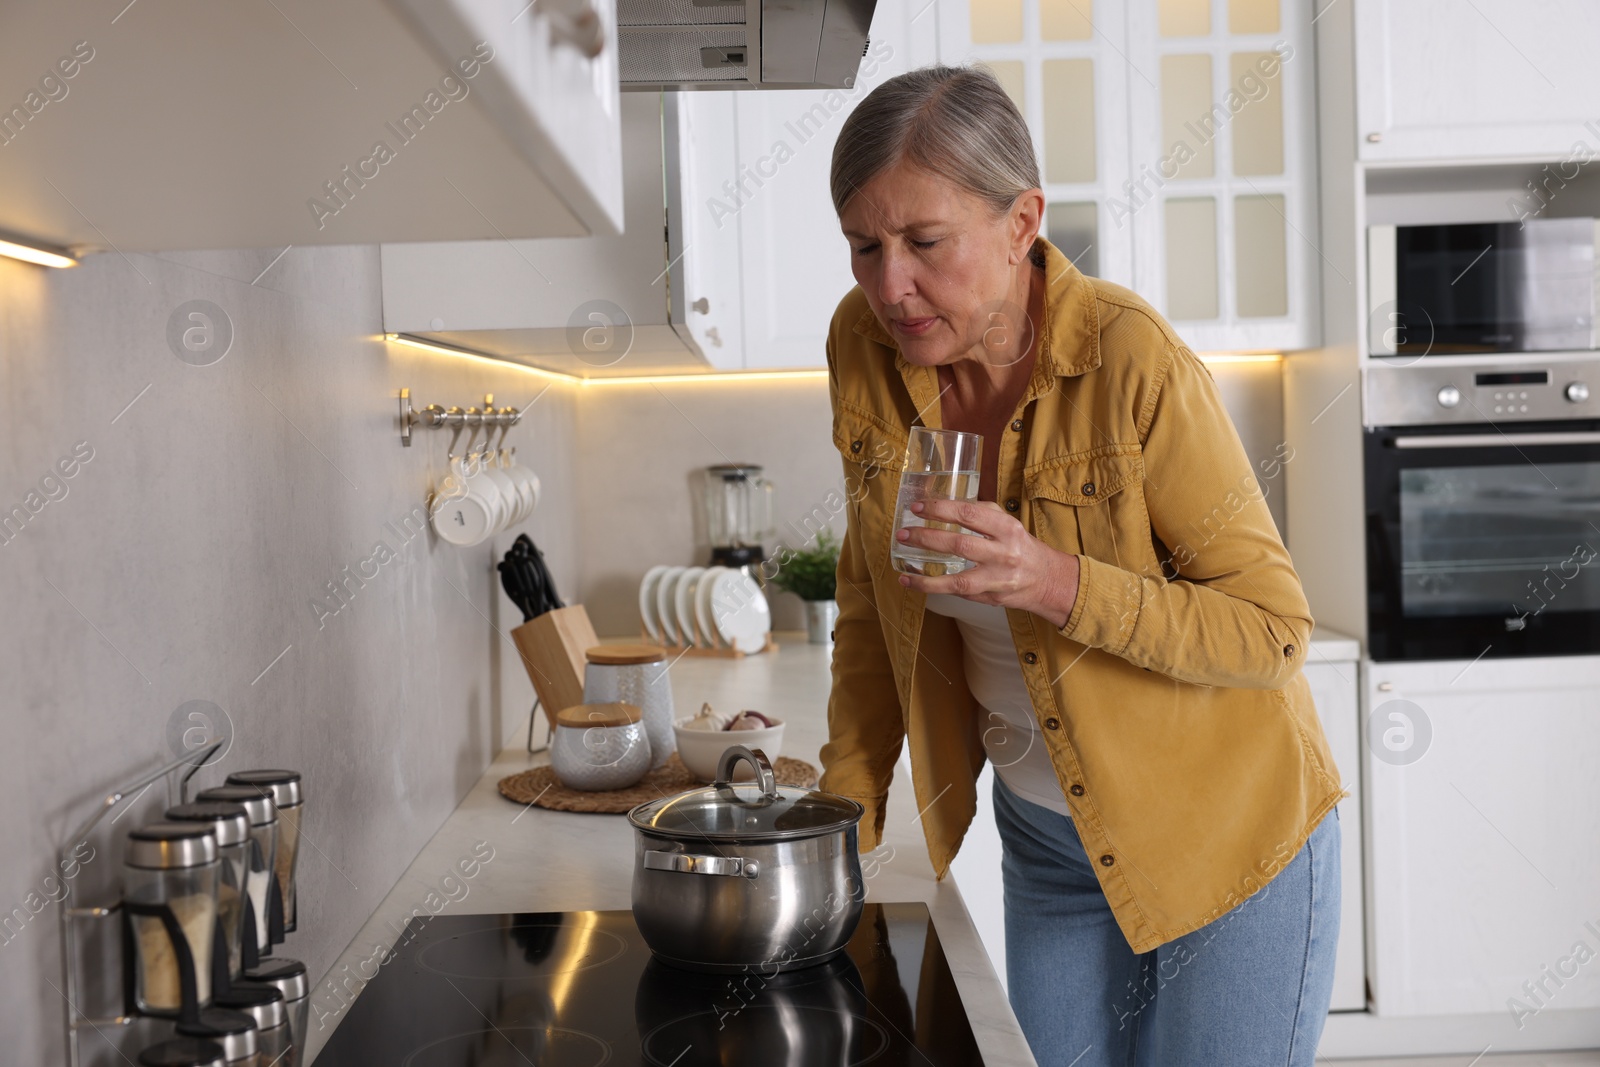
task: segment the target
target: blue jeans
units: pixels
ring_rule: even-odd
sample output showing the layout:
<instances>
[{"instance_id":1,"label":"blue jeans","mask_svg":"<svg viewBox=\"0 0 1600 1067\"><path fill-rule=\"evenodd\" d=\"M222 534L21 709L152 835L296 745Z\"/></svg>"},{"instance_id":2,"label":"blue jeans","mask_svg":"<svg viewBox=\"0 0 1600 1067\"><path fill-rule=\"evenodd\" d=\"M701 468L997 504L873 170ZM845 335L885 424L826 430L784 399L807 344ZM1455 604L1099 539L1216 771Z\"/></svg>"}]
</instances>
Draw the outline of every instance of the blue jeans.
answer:
<instances>
[{"instance_id":1,"label":"blue jeans","mask_svg":"<svg viewBox=\"0 0 1600 1067\"><path fill-rule=\"evenodd\" d=\"M1110 910L1070 818L1015 796L996 776L993 805L1001 838L1009 999L1040 1067L1299 1067L1312 1065L1330 1001L1340 912L1339 818L1324 818L1297 856L1257 893L1206 926L1140 955L1132 952Z\"/></svg>"}]
</instances>

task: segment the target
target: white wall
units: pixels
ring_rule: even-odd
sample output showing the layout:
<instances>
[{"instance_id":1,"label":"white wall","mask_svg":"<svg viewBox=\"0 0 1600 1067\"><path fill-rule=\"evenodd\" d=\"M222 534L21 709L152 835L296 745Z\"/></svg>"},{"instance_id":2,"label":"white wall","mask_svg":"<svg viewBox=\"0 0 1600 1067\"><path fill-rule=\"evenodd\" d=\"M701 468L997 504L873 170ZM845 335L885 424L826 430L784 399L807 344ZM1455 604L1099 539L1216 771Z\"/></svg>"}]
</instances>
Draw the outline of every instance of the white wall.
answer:
<instances>
[{"instance_id":1,"label":"white wall","mask_svg":"<svg viewBox=\"0 0 1600 1067\"><path fill-rule=\"evenodd\" d=\"M395 530L439 473L446 435L430 432L409 450L399 446L395 394L409 385L420 403L525 403L543 386L530 374L383 344L376 248L293 249L252 285L276 251L93 256L71 271L48 271L0 259L0 511L19 504L79 441L94 456L0 547L0 676L5 679L0 771L0 915L14 914L0 944L0 1027L7 1063L63 1062L56 905L29 918L26 903L50 875L55 851L103 792L168 759L167 722L184 701L211 700L231 717L236 736L220 770L203 770L198 785L253 765L302 770L309 799L300 867L301 929L282 950L320 976L486 765L499 740L524 725L532 691L501 631L521 620L497 592L489 545L465 551ZM540 399L512 438L543 477L544 503L528 524L566 590L574 587L580 564L573 509L574 389L559 385ZM223 307L235 333L226 357L202 368L178 360L165 336L172 309L195 298ZM382 543L398 553L334 615L320 617L311 602ZM93 861L73 883L82 902L101 902L117 880L118 849L100 832ZM158 788L137 801L113 833L159 814L165 800Z\"/></svg>"}]
</instances>

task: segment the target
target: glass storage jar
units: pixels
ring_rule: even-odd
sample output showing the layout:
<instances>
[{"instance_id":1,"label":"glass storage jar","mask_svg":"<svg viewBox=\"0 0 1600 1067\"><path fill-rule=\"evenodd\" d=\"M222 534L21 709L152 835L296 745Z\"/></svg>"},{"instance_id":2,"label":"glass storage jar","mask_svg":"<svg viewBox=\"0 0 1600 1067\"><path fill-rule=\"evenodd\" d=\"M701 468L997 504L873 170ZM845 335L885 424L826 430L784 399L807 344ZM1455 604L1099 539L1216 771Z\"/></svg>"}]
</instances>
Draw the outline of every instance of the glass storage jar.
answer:
<instances>
[{"instance_id":1,"label":"glass storage jar","mask_svg":"<svg viewBox=\"0 0 1600 1067\"><path fill-rule=\"evenodd\" d=\"M246 876L250 846L248 814L242 806L233 803L199 801L170 807L165 814L167 821L200 823L210 826L217 840L219 860L218 901L218 927L225 946L229 978L237 978L242 972L242 940L244 929Z\"/></svg>"},{"instance_id":2,"label":"glass storage jar","mask_svg":"<svg viewBox=\"0 0 1600 1067\"><path fill-rule=\"evenodd\" d=\"M239 804L245 808L250 822L251 847L246 876L246 891L250 907L245 929L254 929L256 953L265 954L271 947L268 919L278 836L278 822L275 803L269 790L255 786L224 785L201 791L195 799L202 801L220 801Z\"/></svg>"},{"instance_id":3,"label":"glass storage jar","mask_svg":"<svg viewBox=\"0 0 1600 1067\"><path fill-rule=\"evenodd\" d=\"M295 1067L303 1061L308 1037L309 1009L309 983L306 965L298 960L276 957L260 959L258 966L245 972L244 984L258 984L275 988L283 993L293 1051L279 1067Z\"/></svg>"},{"instance_id":4,"label":"glass storage jar","mask_svg":"<svg viewBox=\"0 0 1600 1067\"><path fill-rule=\"evenodd\" d=\"M123 909L125 913L134 1006L140 1013L176 1017L188 1006L190 1014L211 1002L212 952L216 925L219 864L216 839L210 825L195 823L157 822L129 831L124 861Z\"/></svg>"},{"instance_id":5,"label":"glass storage jar","mask_svg":"<svg viewBox=\"0 0 1600 1067\"><path fill-rule=\"evenodd\" d=\"M255 786L270 789L277 808L279 827L275 869L282 897L283 932L294 932L297 925L297 896L295 875L304 809L304 800L301 773L291 770L260 769L232 773L226 778L229 785Z\"/></svg>"}]
</instances>

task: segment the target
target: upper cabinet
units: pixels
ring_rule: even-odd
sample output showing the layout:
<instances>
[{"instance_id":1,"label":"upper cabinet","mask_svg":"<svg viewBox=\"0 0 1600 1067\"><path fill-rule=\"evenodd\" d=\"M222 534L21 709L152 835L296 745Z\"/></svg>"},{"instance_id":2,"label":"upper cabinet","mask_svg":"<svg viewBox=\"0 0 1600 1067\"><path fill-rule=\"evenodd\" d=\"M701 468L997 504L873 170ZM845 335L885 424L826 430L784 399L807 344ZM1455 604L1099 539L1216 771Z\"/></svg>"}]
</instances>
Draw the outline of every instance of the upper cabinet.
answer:
<instances>
[{"instance_id":1,"label":"upper cabinet","mask_svg":"<svg viewBox=\"0 0 1600 1067\"><path fill-rule=\"evenodd\" d=\"M1313 48L1309 5L1284 0L947 0L939 4L941 61L980 62L991 67L1019 105L1034 133L1048 202L1047 235L1085 272L1132 288L1170 319L1184 340L1198 350L1283 350L1315 346L1320 339L1317 295L1322 264L1310 239L1317 225Z\"/></svg>"},{"instance_id":2,"label":"upper cabinet","mask_svg":"<svg viewBox=\"0 0 1600 1067\"><path fill-rule=\"evenodd\" d=\"M930 8L905 0L878 0L869 41L853 86L849 89L677 94L667 98L665 112L669 188L668 226L673 256L683 255L682 287L687 325L711 366L728 371L824 367L826 333L838 303L854 284L848 249L830 198L829 174L834 143L847 116L872 89L892 76L935 60L936 23Z\"/></svg>"},{"instance_id":3,"label":"upper cabinet","mask_svg":"<svg viewBox=\"0 0 1600 1067\"><path fill-rule=\"evenodd\" d=\"M1594 61L1594 43L1600 39L1600 6L1581 0L1385 0L1363 0L1354 7L1358 155L1366 161L1432 161L1510 159L1559 160L1580 152L1573 162L1586 162L1600 146L1600 65Z\"/></svg>"},{"instance_id":4,"label":"upper cabinet","mask_svg":"<svg viewBox=\"0 0 1600 1067\"><path fill-rule=\"evenodd\" d=\"M31 4L8 11L0 45L0 68L23 76L0 102L0 229L43 244L110 251L616 234L623 223L614 4L601 0L584 10L523 0L355 0L330 5L301 0L239 5L179 0L154 4Z\"/></svg>"}]
</instances>

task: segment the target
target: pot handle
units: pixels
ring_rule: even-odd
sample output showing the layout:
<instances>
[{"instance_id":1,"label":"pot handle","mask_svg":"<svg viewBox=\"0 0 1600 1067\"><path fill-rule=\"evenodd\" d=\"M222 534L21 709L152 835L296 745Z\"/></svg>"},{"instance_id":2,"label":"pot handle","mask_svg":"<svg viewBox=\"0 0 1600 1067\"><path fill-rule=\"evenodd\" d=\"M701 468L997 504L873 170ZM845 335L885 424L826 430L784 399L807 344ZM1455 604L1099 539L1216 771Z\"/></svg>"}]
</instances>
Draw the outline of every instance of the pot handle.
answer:
<instances>
[{"instance_id":1,"label":"pot handle","mask_svg":"<svg viewBox=\"0 0 1600 1067\"><path fill-rule=\"evenodd\" d=\"M741 858L658 851L652 850L644 852L643 865L645 869L709 875L738 876L755 879L759 872L758 861Z\"/></svg>"},{"instance_id":2,"label":"pot handle","mask_svg":"<svg viewBox=\"0 0 1600 1067\"><path fill-rule=\"evenodd\" d=\"M742 745L733 745L726 749L719 759L713 787L722 788L731 786L734 767L740 759L748 761L755 770L757 782L764 797L769 800L777 800L778 794L774 773L770 762L762 750L749 748Z\"/></svg>"}]
</instances>

